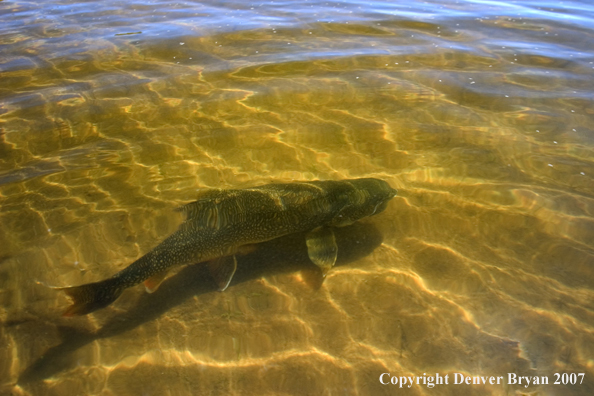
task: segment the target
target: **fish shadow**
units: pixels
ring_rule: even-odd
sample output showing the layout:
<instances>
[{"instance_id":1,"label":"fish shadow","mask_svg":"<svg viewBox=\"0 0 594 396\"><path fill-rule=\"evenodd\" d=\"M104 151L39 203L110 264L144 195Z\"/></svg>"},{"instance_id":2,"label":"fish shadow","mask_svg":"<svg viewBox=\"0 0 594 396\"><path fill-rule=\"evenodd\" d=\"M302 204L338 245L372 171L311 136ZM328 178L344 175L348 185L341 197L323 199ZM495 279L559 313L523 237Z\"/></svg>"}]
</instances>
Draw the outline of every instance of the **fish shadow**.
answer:
<instances>
[{"instance_id":1,"label":"fish shadow","mask_svg":"<svg viewBox=\"0 0 594 396\"><path fill-rule=\"evenodd\" d=\"M167 280L153 293L144 293L133 308L114 315L97 331L84 331L72 326L53 324L59 331L63 341L48 350L22 372L16 384L23 386L31 385L74 367L76 363L72 355L75 351L96 340L116 336L158 318L172 308L181 304L188 299L208 293L217 292L216 284L209 274L207 266L198 264L184 267L176 274ZM313 287L319 287L322 281L321 272L310 260L308 256L304 233L298 233L255 245L255 250L237 258L238 267L229 287L269 275L302 271L317 274L319 281ZM379 230L370 222L359 222L352 225L334 229L338 249L336 266L346 265L370 254L382 243L383 238Z\"/></svg>"}]
</instances>

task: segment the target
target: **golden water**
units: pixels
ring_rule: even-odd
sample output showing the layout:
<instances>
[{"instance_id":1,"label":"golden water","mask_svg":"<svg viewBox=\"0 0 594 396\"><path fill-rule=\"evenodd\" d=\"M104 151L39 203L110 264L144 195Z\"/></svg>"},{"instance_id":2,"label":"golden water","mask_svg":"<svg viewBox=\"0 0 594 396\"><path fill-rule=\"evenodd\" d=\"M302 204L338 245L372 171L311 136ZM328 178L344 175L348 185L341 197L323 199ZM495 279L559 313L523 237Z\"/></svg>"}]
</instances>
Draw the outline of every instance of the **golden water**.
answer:
<instances>
[{"instance_id":1,"label":"golden water","mask_svg":"<svg viewBox=\"0 0 594 396\"><path fill-rule=\"evenodd\" d=\"M197 2L157 3L145 1L65 2L0 2L0 302L0 394L25 395L252 395L475 395L592 395L594 386L594 7L585 2L545 3L416 2L399 5L394 2ZM338 231L339 261L318 290L306 282L312 269L300 234L269 242L239 259L239 271L227 291L219 293L205 268L199 265L182 268L152 295L135 286L111 306L83 318L61 318L68 298L44 285L67 286L104 279L131 263L175 230L181 220L174 208L191 201L205 187L241 187L279 181L381 177L400 192L383 214ZM453 375L480 376L547 376L550 385L416 385L404 388L379 383L382 372L394 376ZM554 385L555 373L585 373L580 385Z\"/></svg>"}]
</instances>

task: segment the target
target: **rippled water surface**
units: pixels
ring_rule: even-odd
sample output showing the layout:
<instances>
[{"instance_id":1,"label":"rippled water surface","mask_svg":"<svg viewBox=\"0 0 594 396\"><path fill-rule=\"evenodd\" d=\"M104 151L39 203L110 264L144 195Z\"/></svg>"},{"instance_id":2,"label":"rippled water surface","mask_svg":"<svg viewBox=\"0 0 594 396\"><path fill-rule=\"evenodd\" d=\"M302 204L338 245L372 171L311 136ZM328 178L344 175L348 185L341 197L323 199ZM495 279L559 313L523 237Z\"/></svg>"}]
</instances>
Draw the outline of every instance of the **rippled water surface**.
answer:
<instances>
[{"instance_id":1,"label":"rippled water surface","mask_svg":"<svg viewBox=\"0 0 594 396\"><path fill-rule=\"evenodd\" d=\"M594 6L590 1L263 1L0 1L0 395L234 395L245 394L274 395L593 395L594 389ZM239 269L228 290L219 293L204 265L182 267L151 295L140 286L127 290L113 305L85 317L60 317L69 302L64 294L45 286L77 285L107 278L152 249L181 223L177 207L195 199L202 188L236 188L283 181L351 178L376 176L400 191L382 214L337 230L338 262L319 289L307 281L313 268L300 233L264 243L238 259ZM382 372L394 376L453 375L478 376L547 376L549 385L415 385L405 389L379 383ZM584 373L582 384L554 385L555 373Z\"/></svg>"}]
</instances>

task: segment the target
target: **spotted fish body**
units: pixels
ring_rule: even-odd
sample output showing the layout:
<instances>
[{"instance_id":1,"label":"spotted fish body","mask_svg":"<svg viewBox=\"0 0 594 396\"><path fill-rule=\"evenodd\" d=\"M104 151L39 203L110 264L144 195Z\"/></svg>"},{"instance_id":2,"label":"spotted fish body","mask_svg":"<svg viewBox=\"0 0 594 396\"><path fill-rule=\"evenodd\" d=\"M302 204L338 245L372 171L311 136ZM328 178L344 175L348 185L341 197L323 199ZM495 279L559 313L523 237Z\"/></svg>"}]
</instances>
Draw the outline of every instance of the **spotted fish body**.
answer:
<instances>
[{"instance_id":1,"label":"spotted fish body","mask_svg":"<svg viewBox=\"0 0 594 396\"><path fill-rule=\"evenodd\" d=\"M385 181L370 178L336 181L318 181L271 184L245 189L213 189L202 192L198 200L182 207L187 217L181 227L154 249L109 279L80 286L62 288L73 300L73 304L65 311L64 316L83 315L104 307L116 300L123 290L143 282L149 290L154 290L173 266L210 261L211 271L223 291L229 283L236 268L235 255L247 246L297 232L308 232L306 239L309 255L313 262L319 266L324 274L332 267L336 259L336 245L332 228L349 225L362 218L374 215L384 210L396 193Z\"/></svg>"}]
</instances>

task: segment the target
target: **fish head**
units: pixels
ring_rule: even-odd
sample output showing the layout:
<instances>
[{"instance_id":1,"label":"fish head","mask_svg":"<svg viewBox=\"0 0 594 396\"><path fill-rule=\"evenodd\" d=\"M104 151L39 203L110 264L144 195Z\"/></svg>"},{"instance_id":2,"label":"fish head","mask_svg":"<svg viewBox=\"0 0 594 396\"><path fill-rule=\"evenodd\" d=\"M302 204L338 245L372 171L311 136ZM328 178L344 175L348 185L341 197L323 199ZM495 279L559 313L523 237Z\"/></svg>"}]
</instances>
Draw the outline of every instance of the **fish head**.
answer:
<instances>
[{"instance_id":1,"label":"fish head","mask_svg":"<svg viewBox=\"0 0 594 396\"><path fill-rule=\"evenodd\" d=\"M346 203L335 218L332 225L337 226L341 226L348 225L362 218L372 216L385 210L390 200L397 194L397 190L393 189L388 183L382 180L373 178L351 179L348 182L353 188L348 191L345 201Z\"/></svg>"}]
</instances>

